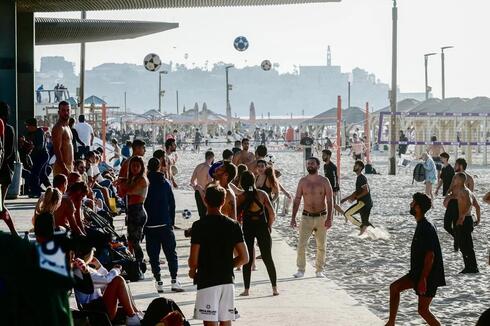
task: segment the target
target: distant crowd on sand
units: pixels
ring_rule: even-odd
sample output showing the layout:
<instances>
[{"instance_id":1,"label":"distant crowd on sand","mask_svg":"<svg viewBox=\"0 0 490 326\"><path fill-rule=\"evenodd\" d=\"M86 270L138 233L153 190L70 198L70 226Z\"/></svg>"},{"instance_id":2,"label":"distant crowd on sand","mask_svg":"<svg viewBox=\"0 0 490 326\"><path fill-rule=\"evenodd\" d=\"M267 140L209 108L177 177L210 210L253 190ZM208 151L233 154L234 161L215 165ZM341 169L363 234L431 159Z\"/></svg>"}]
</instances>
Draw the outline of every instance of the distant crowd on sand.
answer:
<instances>
[{"instance_id":1,"label":"distant crowd on sand","mask_svg":"<svg viewBox=\"0 0 490 326\"><path fill-rule=\"evenodd\" d=\"M127 280L134 282L144 279L148 261L156 292L162 294L166 289L177 293L194 288L184 286L178 281L179 259L176 249L176 202L173 190L179 187L175 179L178 160L176 137L167 137L162 149L155 150L147 161L145 141L136 138L122 148L113 140L114 154L105 162L103 148L93 149L94 134L92 128L81 115L75 126L69 103L61 101L58 110L58 121L51 130L51 147L56 160L50 165L45 131L32 119L26 121L27 132L22 144L25 156L33 162L26 182L29 196L38 200L32 216L33 229L22 237L16 231L11 212L1 203L0 216L9 226L10 234L0 232L1 256L8 266L0 268L0 305L5 308L4 321L10 325L71 325L82 321L94 325L189 325L178 304L165 297L156 298L145 310L135 304ZM270 280L272 296L280 295L272 248L271 234L278 210L280 193L284 194L283 210L287 215L292 201L291 227L298 228L297 269L293 276L298 279L304 277L306 269L306 246L312 234L316 241L315 277L324 278L327 230L331 229L335 209L358 228L361 235L373 228L369 217L374 204L363 160L363 142L357 139L352 148L353 170L356 175L355 190L343 198L338 198L340 186L337 168L333 162L331 149L323 149L321 159L311 155L305 160L307 175L300 179L294 197L281 183L281 174L264 144L259 145L251 152L250 139L244 138L222 152L219 161L212 150L207 150L195 168L189 181L194 191L199 218L183 234L191 239L187 273L197 288L193 318L203 321L204 325L229 325L240 316L235 300L234 272L242 271L244 283L240 296L250 296L252 274L259 259L264 262ZM410 268L408 273L390 285L390 316L387 325L394 325L401 292L413 288L418 295L420 315L431 325L440 325L429 306L439 287L445 285L443 258L436 230L425 216L434 204L429 194L415 193L408 208L417 222L411 248ZM427 175L426 184L439 180L445 196L445 229L454 236L454 249L462 251L466 274L478 273L471 234L474 226L480 223L480 208L473 192L474 180L466 171L466 161L458 159L451 179L447 154L440 152L441 172L434 177L436 166L431 157L435 150L430 148L429 155L424 155L424 171ZM9 106L2 103L0 109L1 169L0 188L3 200L13 175L13 139L17 139L8 121ZM114 227L114 217L125 212L125 235L119 234ZM162 250L168 265L169 278L166 282L161 272L160 255ZM70 310L68 297L73 290L78 309ZM352 205L344 211L342 206L346 201ZM143 238L146 249L146 258L142 247ZM472 208L476 213L476 222L472 217Z\"/></svg>"}]
</instances>

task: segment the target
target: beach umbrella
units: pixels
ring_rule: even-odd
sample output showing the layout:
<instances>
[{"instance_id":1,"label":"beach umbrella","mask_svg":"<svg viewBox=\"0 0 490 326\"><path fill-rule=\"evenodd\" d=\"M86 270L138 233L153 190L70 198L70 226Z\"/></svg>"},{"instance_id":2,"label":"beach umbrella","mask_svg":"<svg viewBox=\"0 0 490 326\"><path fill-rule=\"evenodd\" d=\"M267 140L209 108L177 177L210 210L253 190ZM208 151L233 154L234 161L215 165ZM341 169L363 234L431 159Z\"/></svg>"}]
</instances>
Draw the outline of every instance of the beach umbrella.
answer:
<instances>
[{"instance_id":1,"label":"beach umbrella","mask_svg":"<svg viewBox=\"0 0 490 326\"><path fill-rule=\"evenodd\" d=\"M195 122L194 122L196 125L197 127L199 124L199 107L197 102L196 102L193 109L193 113Z\"/></svg>"},{"instance_id":2,"label":"beach umbrella","mask_svg":"<svg viewBox=\"0 0 490 326\"><path fill-rule=\"evenodd\" d=\"M208 114L207 105L204 101L202 108L202 115L203 125L202 132L205 137L207 136L208 132Z\"/></svg>"}]
</instances>

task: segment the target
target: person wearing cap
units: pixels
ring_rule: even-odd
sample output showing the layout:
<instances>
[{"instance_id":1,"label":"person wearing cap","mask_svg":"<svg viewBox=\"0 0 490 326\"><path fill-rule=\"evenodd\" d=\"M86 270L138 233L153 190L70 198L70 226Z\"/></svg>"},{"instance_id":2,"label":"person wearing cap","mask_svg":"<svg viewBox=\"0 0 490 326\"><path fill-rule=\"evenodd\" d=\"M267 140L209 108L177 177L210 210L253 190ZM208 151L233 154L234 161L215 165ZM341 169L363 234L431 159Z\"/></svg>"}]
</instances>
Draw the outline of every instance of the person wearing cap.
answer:
<instances>
[{"instance_id":1,"label":"person wearing cap","mask_svg":"<svg viewBox=\"0 0 490 326\"><path fill-rule=\"evenodd\" d=\"M53 166L53 176L60 174L68 175L73 169L73 165L74 161L73 156L73 147L72 142L73 136L68 123L69 121L71 108L69 103L65 101L61 101L58 106L58 122L52 127L52 142L54 154L56 156L56 160Z\"/></svg>"},{"instance_id":2,"label":"person wearing cap","mask_svg":"<svg viewBox=\"0 0 490 326\"><path fill-rule=\"evenodd\" d=\"M30 118L25 121L26 129L25 139L32 144L31 158L32 162L32 167L30 177L28 180L28 194L30 198L39 198L41 194L41 182L46 176L46 167L49 157L46 147L45 135L43 130L37 126L37 120L34 118Z\"/></svg>"}]
</instances>

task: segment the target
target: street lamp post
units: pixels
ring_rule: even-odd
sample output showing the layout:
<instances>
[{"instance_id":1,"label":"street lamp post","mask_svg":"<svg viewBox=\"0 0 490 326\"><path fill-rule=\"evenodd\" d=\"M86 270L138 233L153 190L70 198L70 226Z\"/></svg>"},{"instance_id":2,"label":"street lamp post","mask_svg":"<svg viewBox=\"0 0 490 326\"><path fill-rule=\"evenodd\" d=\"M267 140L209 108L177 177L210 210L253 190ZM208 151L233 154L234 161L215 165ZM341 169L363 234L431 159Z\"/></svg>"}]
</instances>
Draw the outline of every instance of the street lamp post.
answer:
<instances>
[{"instance_id":1,"label":"street lamp post","mask_svg":"<svg viewBox=\"0 0 490 326\"><path fill-rule=\"evenodd\" d=\"M390 107L391 115L390 124L391 128L390 139L390 144L389 175L396 175L396 117L395 115L397 110L397 31L398 11L397 4L396 0L393 0L392 17L392 77L390 97Z\"/></svg>"},{"instance_id":2,"label":"street lamp post","mask_svg":"<svg viewBox=\"0 0 490 326\"><path fill-rule=\"evenodd\" d=\"M164 70L159 72L159 90L158 94L159 112L162 113L162 98L164 95L165 91L163 90L162 89L162 75L165 74L169 74L167 73L169 72Z\"/></svg>"},{"instance_id":3,"label":"street lamp post","mask_svg":"<svg viewBox=\"0 0 490 326\"><path fill-rule=\"evenodd\" d=\"M231 119L232 119L231 113L231 109L229 97L229 91L232 90L232 86L233 85L229 84L229 69L235 66L233 65L229 65L225 67L226 79L226 111L228 122L229 131L231 131L232 127Z\"/></svg>"},{"instance_id":4,"label":"street lamp post","mask_svg":"<svg viewBox=\"0 0 490 326\"><path fill-rule=\"evenodd\" d=\"M424 58L425 76L425 99L428 100L429 96L430 88L428 84L428 59L429 57L437 54L438 53L427 53L429 54L424 54Z\"/></svg>"},{"instance_id":5,"label":"street lamp post","mask_svg":"<svg viewBox=\"0 0 490 326\"><path fill-rule=\"evenodd\" d=\"M444 50L447 49L453 48L453 46L444 46L446 47L441 47L441 59L442 71L441 69L442 75L442 99L445 99L445 57Z\"/></svg>"}]
</instances>

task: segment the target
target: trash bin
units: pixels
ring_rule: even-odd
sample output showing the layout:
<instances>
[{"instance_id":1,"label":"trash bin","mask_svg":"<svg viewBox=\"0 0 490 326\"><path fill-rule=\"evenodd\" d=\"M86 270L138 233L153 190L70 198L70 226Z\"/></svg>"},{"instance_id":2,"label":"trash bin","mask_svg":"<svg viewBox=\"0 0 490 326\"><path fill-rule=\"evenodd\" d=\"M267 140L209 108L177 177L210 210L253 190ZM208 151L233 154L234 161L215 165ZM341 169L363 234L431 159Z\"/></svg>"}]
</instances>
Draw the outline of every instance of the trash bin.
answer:
<instances>
[{"instance_id":1,"label":"trash bin","mask_svg":"<svg viewBox=\"0 0 490 326\"><path fill-rule=\"evenodd\" d=\"M22 170L23 166L21 162L14 162L14 173L11 184L10 185L8 189L6 199L17 199L20 193L21 180L22 174Z\"/></svg>"}]
</instances>

